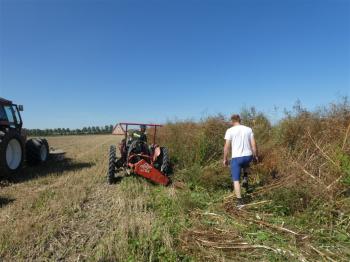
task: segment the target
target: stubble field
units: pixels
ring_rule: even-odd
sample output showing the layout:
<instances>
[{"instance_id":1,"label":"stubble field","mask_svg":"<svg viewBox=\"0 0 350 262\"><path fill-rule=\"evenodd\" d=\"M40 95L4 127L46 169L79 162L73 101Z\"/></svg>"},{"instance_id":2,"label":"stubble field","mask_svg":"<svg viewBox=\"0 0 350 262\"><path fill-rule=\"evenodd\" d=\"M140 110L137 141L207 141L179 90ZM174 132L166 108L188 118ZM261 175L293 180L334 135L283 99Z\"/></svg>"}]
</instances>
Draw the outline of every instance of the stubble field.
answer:
<instances>
[{"instance_id":1,"label":"stubble field","mask_svg":"<svg viewBox=\"0 0 350 262\"><path fill-rule=\"evenodd\" d=\"M350 254L349 243L349 198L344 194L334 201L334 207L322 201L314 203L309 200L309 190L299 190L293 183L297 180L283 168L275 179L265 170L271 163L271 156L261 163L253 165L250 180L253 192L249 194L250 202L243 210L236 210L234 194L230 191L229 169L223 167L221 161L214 160L203 165L197 164L198 152L206 156L203 152L192 147L197 145L192 138L189 142L180 140L189 136L181 124L167 128L180 128L181 132L167 133L170 141L159 141L172 149L171 157L178 167L186 161L191 161L188 165L175 169L172 186L166 187L154 185L141 178L133 176L124 177L117 185L107 185L108 147L119 142L120 137L109 135L65 136L48 138L50 146L67 151L66 160L57 162L51 160L42 166L26 167L10 180L0 180L0 261L348 261ZM208 152L221 154L221 146L216 149L209 147ZM340 214L333 217L336 207ZM210 145L220 145L220 136L218 142ZM205 138L205 144L213 141Z\"/></svg>"},{"instance_id":2,"label":"stubble field","mask_svg":"<svg viewBox=\"0 0 350 262\"><path fill-rule=\"evenodd\" d=\"M155 249L154 244L149 238L157 223L155 213L149 206L151 185L133 177L129 177L117 185L110 185L106 184L107 160L108 145L118 142L119 137L108 135L98 135L96 136L83 136L53 137L48 139L50 146L63 149L67 152L67 160L60 162L49 162L43 166L31 167L25 167L22 173L11 181L3 181L1 186L0 231L0 258L5 261L24 260L49 261L115 261L136 260L146 258L152 259L152 253ZM172 240L164 226L161 230L157 245L171 248ZM172 189L166 189L170 195Z\"/></svg>"}]
</instances>

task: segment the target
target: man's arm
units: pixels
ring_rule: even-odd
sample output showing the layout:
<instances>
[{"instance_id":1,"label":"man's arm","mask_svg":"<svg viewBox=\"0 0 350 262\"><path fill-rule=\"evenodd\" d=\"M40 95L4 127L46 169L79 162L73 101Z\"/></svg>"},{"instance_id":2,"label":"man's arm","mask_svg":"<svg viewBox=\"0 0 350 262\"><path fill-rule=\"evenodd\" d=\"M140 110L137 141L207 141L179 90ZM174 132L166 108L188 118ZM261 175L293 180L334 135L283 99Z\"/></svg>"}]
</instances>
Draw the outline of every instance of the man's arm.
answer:
<instances>
[{"instance_id":1,"label":"man's arm","mask_svg":"<svg viewBox=\"0 0 350 262\"><path fill-rule=\"evenodd\" d=\"M250 140L253 153L253 155L258 162L258 154L256 141L253 135Z\"/></svg>"},{"instance_id":2,"label":"man's arm","mask_svg":"<svg viewBox=\"0 0 350 262\"><path fill-rule=\"evenodd\" d=\"M226 141L224 147L224 155L223 164L226 166L228 166L228 156L231 144L231 141L229 140L224 140Z\"/></svg>"}]
</instances>

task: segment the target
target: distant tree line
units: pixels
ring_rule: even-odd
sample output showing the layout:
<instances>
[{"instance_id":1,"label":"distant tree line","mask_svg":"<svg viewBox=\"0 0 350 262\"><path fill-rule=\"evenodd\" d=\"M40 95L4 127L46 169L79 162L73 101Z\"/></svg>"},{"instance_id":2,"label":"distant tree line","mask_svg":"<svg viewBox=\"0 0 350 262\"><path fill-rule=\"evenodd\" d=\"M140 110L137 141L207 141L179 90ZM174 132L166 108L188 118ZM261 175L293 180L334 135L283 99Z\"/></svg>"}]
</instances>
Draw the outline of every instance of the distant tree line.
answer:
<instances>
[{"instance_id":1,"label":"distant tree line","mask_svg":"<svg viewBox=\"0 0 350 262\"><path fill-rule=\"evenodd\" d=\"M94 126L84 127L80 129L61 128L45 129L27 129L28 135L31 136L47 136L68 135L80 135L101 134L109 134L111 133L113 129L113 125L106 125L102 127L98 126Z\"/></svg>"}]
</instances>

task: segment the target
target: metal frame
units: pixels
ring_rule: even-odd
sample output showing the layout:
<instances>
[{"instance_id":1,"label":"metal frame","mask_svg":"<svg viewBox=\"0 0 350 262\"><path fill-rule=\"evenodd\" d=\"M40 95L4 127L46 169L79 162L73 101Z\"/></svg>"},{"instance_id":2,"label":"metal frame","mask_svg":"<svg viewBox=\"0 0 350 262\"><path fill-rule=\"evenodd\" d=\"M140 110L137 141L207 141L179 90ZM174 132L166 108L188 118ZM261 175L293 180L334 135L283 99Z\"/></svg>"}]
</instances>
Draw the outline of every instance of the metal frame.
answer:
<instances>
[{"instance_id":1,"label":"metal frame","mask_svg":"<svg viewBox=\"0 0 350 262\"><path fill-rule=\"evenodd\" d=\"M153 144L155 144L157 131L157 127L162 127L162 125L158 124L150 124L140 123L124 122L120 122L114 126L114 129L119 125L122 129L125 134L125 139L127 139L128 127L131 126L138 126L143 125L151 127L154 127L153 140ZM124 124L125 128L124 130L123 126Z\"/></svg>"},{"instance_id":2,"label":"metal frame","mask_svg":"<svg viewBox=\"0 0 350 262\"><path fill-rule=\"evenodd\" d=\"M120 122L115 125L112 134L117 135L124 135L125 139L120 143L121 159L120 166L117 167L125 170L127 174L134 174L146 178L154 183L159 184L166 186L169 184L170 180L165 173L163 173L154 166L155 156L160 156L160 147L155 144L156 140L157 128L163 126L159 124L134 123L132 122ZM129 126L139 126L144 125L148 127L154 127L153 140L154 152L148 154L143 152L139 153L133 153L129 155L128 154L124 155L125 151L123 153L121 148L125 149L127 144L128 132ZM134 159L138 162L131 161L136 157L140 157L140 159ZM109 170L108 177L109 175L109 179L113 174L111 174ZM159 150L155 149L159 147ZM119 160L115 161L118 162Z\"/></svg>"}]
</instances>

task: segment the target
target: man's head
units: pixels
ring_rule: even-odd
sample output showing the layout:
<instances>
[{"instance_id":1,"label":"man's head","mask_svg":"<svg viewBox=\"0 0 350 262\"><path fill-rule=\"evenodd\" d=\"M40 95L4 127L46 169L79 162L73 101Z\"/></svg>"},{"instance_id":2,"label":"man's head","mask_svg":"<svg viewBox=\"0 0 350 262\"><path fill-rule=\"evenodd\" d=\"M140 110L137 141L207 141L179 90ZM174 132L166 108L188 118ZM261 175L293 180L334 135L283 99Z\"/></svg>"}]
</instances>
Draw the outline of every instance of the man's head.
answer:
<instances>
[{"instance_id":1,"label":"man's head","mask_svg":"<svg viewBox=\"0 0 350 262\"><path fill-rule=\"evenodd\" d=\"M235 125L240 124L241 120L240 116L237 114L233 114L231 117L232 124Z\"/></svg>"},{"instance_id":2,"label":"man's head","mask_svg":"<svg viewBox=\"0 0 350 262\"><path fill-rule=\"evenodd\" d=\"M140 131L143 133L147 132L146 131L146 125L140 125Z\"/></svg>"}]
</instances>

